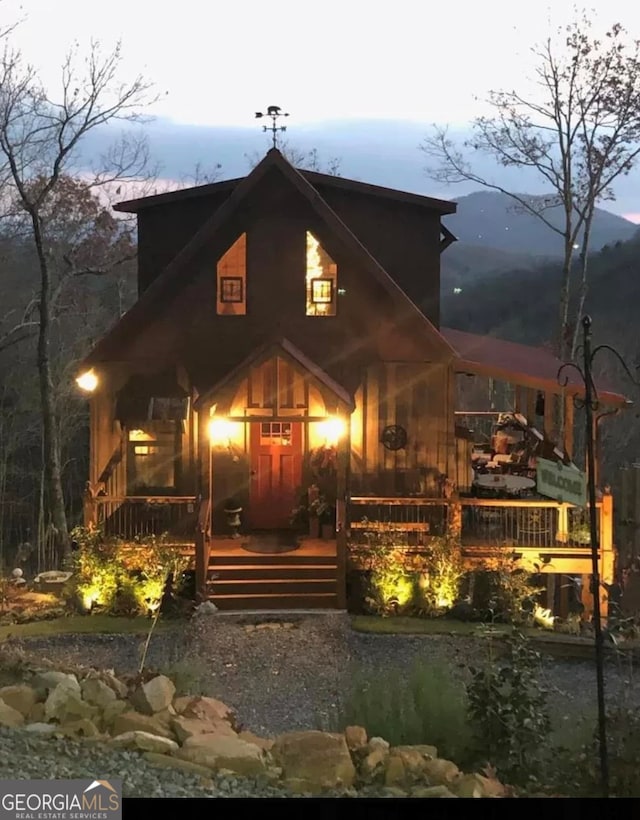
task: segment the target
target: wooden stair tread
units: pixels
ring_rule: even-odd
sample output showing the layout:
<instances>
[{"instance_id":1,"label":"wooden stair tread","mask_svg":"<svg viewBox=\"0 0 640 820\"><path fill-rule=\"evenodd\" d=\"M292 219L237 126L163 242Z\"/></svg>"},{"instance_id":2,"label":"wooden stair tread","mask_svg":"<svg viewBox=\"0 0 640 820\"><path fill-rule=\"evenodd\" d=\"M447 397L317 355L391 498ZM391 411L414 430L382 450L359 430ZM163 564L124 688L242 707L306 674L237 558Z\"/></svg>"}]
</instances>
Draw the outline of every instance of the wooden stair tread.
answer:
<instances>
[{"instance_id":1,"label":"wooden stair tread","mask_svg":"<svg viewBox=\"0 0 640 820\"><path fill-rule=\"evenodd\" d=\"M274 600L284 598L298 598L302 599L311 598L325 599L332 598L337 598L336 593L328 592L309 592L307 593L289 593L285 594L277 593L236 594L219 594L213 593L208 596L210 600L214 601L219 600L239 600L251 598L252 599L267 599Z\"/></svg>"}]
</instances>

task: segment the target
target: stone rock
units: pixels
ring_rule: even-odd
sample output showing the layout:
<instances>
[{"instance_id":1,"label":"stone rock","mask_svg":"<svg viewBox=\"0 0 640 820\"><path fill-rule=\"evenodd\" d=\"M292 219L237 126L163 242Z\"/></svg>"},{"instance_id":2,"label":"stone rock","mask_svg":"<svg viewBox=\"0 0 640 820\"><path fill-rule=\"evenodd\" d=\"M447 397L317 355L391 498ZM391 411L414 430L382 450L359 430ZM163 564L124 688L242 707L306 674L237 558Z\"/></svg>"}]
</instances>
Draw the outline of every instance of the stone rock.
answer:
<instances>
[{"instance_id":1,"label":"stone rock","mask_svg":"<svg viewBox=\"0 0 640 820\"><path fill-rule=\"evenodd\" d=\"M32 687L25 684L19 684L17 685L7 686L0 688L0 699L17 711L21 713L24 717L28 717L37 700L37 693Z\"/></svg>"},{"instance_id":2,"label":"stone rock","mask_svg":"<svg viewBox=\"0 0 640 820\"><path fill-rule=\"evenodd\" d=\"M127 685L112 674L108 672L102 672L99 679L106 683L109 687L113 689L119 699L126 699L129 691Z\"/></svg>"},{"instance_id":3,"label":"stone rock","mask_svg":"<svg viewBox=\"0 0 640 820\"><path fill-rule=\"evenodd\" d=\"M195 700L196 700L196 696L181 696L174 698L173 705L174 709L178 715L182 715L189 705Z\"/></svg>"},{"instance_id":4,"label":"stone rock","mask_svg":"<svg viewBox=\"0 0 640 820\"><path fill-rule=\"evenodd\" d=\"M380 750L387 752L389 751L390 745L387 741L382 738L378 737L374 737L369 740L367 747L369 752Z\"/></svg>"},{"instance_id":5,"label":"stone rock","mask_svg":"<svg viewBox=\"0 0 640 820\"><path fill-rule=\"evenodd\" d=\"M237 735L240 739L257 746L265 751L270 751L274 744L274 740L260 737L249 731L242 731Z\"/></svg>"},{"instance_id":6,"label":"stone rock","mask_svg":"<svg viewBox=\"0 0 640 820\"><path fill-rule=\"evenodd\" d=\"M180 749L177 743L169 738L163 737L144 731L131 731L119 735L111 739L110 745L120 748L137 749L148 752L153 752L159 754L170 754Z\"/></svg>"},{"instance_id":7,"label":"stone rock","mask_svg":"<svg viewBox=\"0 0 640 820\"><path fill-rule=\"evenodd\" d=\"M455 798L456 796L445 785L435 785L437 786L425 787L416 787L411 790L411 796L417 798Z\"/></svg>"},{"instance_id":8,"label":"stone rock","mask_svg":"<svg viewBox=\"0 0 640 820\"><path fill-rule=\"evenodd\" d=\"M218 610L217 606L210 601L204 601L195 608L194 612L194 616L209 616L215 614Z\"/></svg>"},{"instance_id":9,"label":"stone rock","mask_svg":"<svg viewBox=\"0 0 640 820\"><path fill-rule=\"evenodd\" d=\"M51 690L44 704L44 711L46 720L56 720L61 723L80 718L93 718L98 711L96 707L82 700L78 686L78 690L63 682Z\"/></svg>"},{"instance_id":10,"label":"stone rock","mask_svg":"<svg viewBox=\"0 0 640 820\"><path fill-rule=\"evenodd\" d=\"M370 751L362 761L360 768L360 772L365 780L370 780L374 778L383 771L386 761L389 756L389 751L382 746L378 746Z\"/></svg>"},{"instance_id":11,"label":"stone rock","mask_svg":"<svg viewBox=\"0 0 640 820\"><path fill-rule=\"evenodd\" d=\"M58 728L64 735L74 737L79 736L87 738L98 737L100 734L97 728L93 722L87 718L82 718L77 720L71 721Z\"/></svg>"},{"instance_id":12,"label":"stone rock","mask_svg":"<svg viewBox=\"0 0 640 820\"><path fill-rule=\"evenodd\" d=\"M172 704L170 704L167 708L155 713L153 716L154 718L162 723L166 726L170 728L172 721L176 718L177 714Z\"/></svg>"},{"instance_id":13,"label":"stone rock","mask_svg":"<svg viewBox=\"0 0 640 820\"><path fill-rule=\"evenodd\" d=\"M410 754L417 752L424 759L430 759L437 758L437 747L431 745L421 744L415 745L404 745L392 747L391 751L395 753L399 753L401 754L407 750Z\"/></svg>"},{"instance_id":14,"label":"stone rock","mask_svg":"<svg viewBox=\"0 0 640 820\"><path fill-rule=\"evenodd\" d=\"M447 785L451 783L459 777L460 772L456 764L451 761L444 759L437 758L430 760L425 760L423 770L428 778L429 782L433 785Z\"/></svg>"},{"instance_id":15,"label":"stone rock","mask_svg":"<svg viewBox=\"0 0 640 820\"><path fill-rule=\"evenodd\" d=\"M345 738L348 748L352 751L357 751L363 748L367 745L367 733L365 728L360 726L349 726L344 730Z\"/></svg>"},{"instance_id":16,"label":"stone rock","mask_svg":"<svg viewBox=\"0 0 640 820\"><path fill-rule=\"evenodd\" d=\"M103 709L110 703L117 699L116 691L107 684L97 678L88 678L83 681L81 685L82 696L84 700L102 709Z\"/></svg>"},{"instance_id":17,"label":"stone rock","mask_svg":"<svg viewBox=\"0 0 640 820\"><path fill-rule=\"evenodd\" d=\"M204 734L217 734L227 736L236 736L236 734L228 722L221 720L213 721L179 716L172 719L170 726L179 743L183 743L191 737Z\"/></svg>"},{"instance_id":18,"label":"stone rock","mask_svg":"<svg viewBox=\"0 0 640 820\"><path fill-rule=\"evenodd\" d=\"M0 726L15 728L23 725L25 720L23 714L2 700L0 700Z\"/></svg>"},{"instance_id":19,"label":"stone rock","mask_svg":"<svg viewBox=\"0 0 640 820\"><path fill-rule=\"evenodd\" d=\"M283 777L286 781L293 780L306 784L310 793L316 793L322 789L353 785L356 773L344 735L327 733L316 731L300 731L280 735L275 741L271 751L276 763L283 769Z\"/></svg>"},{"instance_id":20,"label":"stone rock","mask_svg":"<svg viewBox=\"0 0 640 820\"><path fill-rule=\"evenodd\" d=\"M28 718L29 722L32 723L45 722L45 712L44 703L40 702L36 702L33 706L29 713Z\"/></svg>"},{"instance_id":21,"label":"stone rock","mask_svg":"<svg viewBox=\"0 0 640 820\"><path fill-rule=\"evenodd\" d=\"M387 786L384 791L385 795L389 797L402 798L408 797L406 791L396 786Z\"/></svg>"},{"instance_id":22,"label":"stone rock","mask_svg":"<svg viewBox=\"0 0 640 820\"><path fill-rule=\"evenodd\" d=\"M145 751L143 757L153 765L158 767L178 770L192 774L198 775L208 780L211 776L212 771L209 767L203 766L177 757L155 752Z\"/></svg>"},{"instance_id":23,"label":"stone rock","mask_svg":"<svg viewBox=\"0 0 640 820\"><path fill-rule=\"evenodd\" d=\"M176 689L174 683L167 677L162 674L153 678L140 686L131 697L131 702L138 710L144 714L150 715L167 709L172 703Z\"/></svg>"},{"instance_id":24,"label":"stone rock","mask_svg":"<svg viewBox=\"0 0 640 820\"><path fill-rule=\"evenodd\" d=\"M175 754L179 758L208 767L215 770L226 769L241 775L256 775L261 774L265 771L266 763L262 750L257 746L242 740L237 737L229 737L218 734L203 734L193 736L187 739L183 745Z\"/></svg>"},{"instance_id":25,"label":"stone rock","mask_svg":"<svg viewBox=\"0 0 640 820\"><path fill-rule=\"evenodd\" d=\"M108 729L112 726L117 716L131 709L130 706L126 701L120 700L114 700L109 703L102 709L101 722L103 728Z\"/></svg>"},{"instance_id":26,"label":"stone rock","mask_svg":"<svg viewBox=\"0 0 640 820\"><path fill-rule=\"evenodd\" d=\"M399 756L391 755L387 761L384 780L386 787L397 786L404 784L406 779L406 773L403 761Z\"/></svg>"},{"instance_id":27,"label":"stone rock","mask_svg":"<svg viewBox=\"0 0 640 820\"><path fill-rule=\"evenodd\" d=\"M51 735L59 729L58 725L41 722L35 722L24 726L24 730L30 733L40 735Z\"/></svg>"},{"instance_id":28,"label":"stone rock","mask_svg":"<svg viewBox=\"0 0 640 820\"><path fill-rule=\"evenodd\" d=\"M390 754L402 760L406 772L415 777L424 772L426 760L433 759L437 752L436 747L426 746L399 746L390 748Z\"/></svg>"},{"instance_id":29,"label":"stone rock","mask_svg":"<svg viewBox=\"0 0 640 820\"><path fill-rule=\"evenodd\" d=\"M504 797L506 793L506 789L503 784L493 778L488 778L478 774L466 774L457 779L451 786L451 788L459 798L475 798Z\"/></svg>"},{"instance_id":30,"label":"stone rock","mask_svg":"<svg viewBox=\"0 0 640 820\"><path fill-rule=\"evenodd\" d=\"M59 686L63 685L72 690L79 696L81 695L81 688L77 678L74 674L70 674L52 670L37 673L32 680L31 684L33 688L37 690L44 700L47 694Z\"/></svg>"},{"instance_id":31,"label":"stone rock","mask_svg":"<svg viewBox=\"0 0 640 820\"><path fill-rule=\"evenodd\" d=\"M141 714L134 711L125 711L115 717L112 726L111 733L114 737L128 732L141 731L166 738L173 739L173 734L168 728L151 716Z\"/></svg>"},{"instance_id":32,"label":"stone rock","mask_svg":"<svg viewBox=\"0 0 640 820\"><path fill-rule=\"evenodd\" d=\"M216 721L227 721L234 729L236 728L235 713L232 709L222 702L216 699L202 696L199 696L191 699L188 705L183 710L181 714L187 717Z\"/></svg>"}]
</instances>

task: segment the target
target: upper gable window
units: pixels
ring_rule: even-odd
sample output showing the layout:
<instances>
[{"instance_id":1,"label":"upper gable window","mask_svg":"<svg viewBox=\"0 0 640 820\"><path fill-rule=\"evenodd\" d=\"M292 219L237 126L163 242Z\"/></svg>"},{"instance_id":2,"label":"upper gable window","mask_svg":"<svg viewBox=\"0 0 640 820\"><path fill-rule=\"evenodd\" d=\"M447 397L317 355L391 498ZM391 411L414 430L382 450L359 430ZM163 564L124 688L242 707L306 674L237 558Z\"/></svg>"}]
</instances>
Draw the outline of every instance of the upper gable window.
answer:
<instances>
[{"instance_id":1,"label":"upper gable window","mask_svg":"<svg viewBox=\"0 0 640 820\"><path fill-rule=\"evenodd\" d=\"M246 315L246 234L243 233L225 253L217 263L217 315Z\"/></svg>"},{"instance_id":2,"label":"upper gable window","mask_svg":"<svg viewBox=\"0 0 640 820\"><path fill-rule=\"evenodd\" d=\"M306 238L306 316L336 316L337 294L337 265L312 234L307 231Z\"/></svg>"}]
</instances>

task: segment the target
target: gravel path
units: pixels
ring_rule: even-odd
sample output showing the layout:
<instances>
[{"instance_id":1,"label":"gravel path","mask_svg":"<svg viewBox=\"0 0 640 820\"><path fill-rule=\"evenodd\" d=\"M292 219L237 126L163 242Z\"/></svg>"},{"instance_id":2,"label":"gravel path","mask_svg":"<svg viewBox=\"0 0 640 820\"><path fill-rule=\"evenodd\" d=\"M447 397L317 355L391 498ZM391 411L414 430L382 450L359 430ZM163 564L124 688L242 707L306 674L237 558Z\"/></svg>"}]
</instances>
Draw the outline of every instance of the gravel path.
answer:
<instances>
[{"instance_id":1,"label":"gravel path","mask_svg":"<svg viewBox=\"0 0 640 820\"><path fill-rule=\"evenodd\" d=\"M215 696L235 708L243 725L259 734L272 735L288 730L331 726L344 694L353 686L355 669L369 677L383 677L395 670L408 671L416 660L447 664L462 675L467 664L483 660L487 649L480 639L443 636L372 635L351 631L348 618L338 612L312 616L292 616L283 624L242 616L217 615L199 618L182 628L156 633L150 646L147 667L174 674L181 689ZM169 796L248 797L289 796L277 785L229 776L213 776L207 781L180 772L154 768L134 752L116 751L96 744L32 737L23 732L0 729L0 770L5 778L41 778L45 759L48 777L122 777L125 795L142 797ZM142 636L63 635L10 643L35 662L46 659L62 666L91 666L114 669L117 674L133 673L138 668ZM574 660L545 659L542 669L542 680L549 693L550 711L559 718L572 721L594 712L595 680L593 664ZM640 690L626 670L609 662L606 674L608 696L615 701L622 691L640 705Z\"/></svg>"}]
</instances>

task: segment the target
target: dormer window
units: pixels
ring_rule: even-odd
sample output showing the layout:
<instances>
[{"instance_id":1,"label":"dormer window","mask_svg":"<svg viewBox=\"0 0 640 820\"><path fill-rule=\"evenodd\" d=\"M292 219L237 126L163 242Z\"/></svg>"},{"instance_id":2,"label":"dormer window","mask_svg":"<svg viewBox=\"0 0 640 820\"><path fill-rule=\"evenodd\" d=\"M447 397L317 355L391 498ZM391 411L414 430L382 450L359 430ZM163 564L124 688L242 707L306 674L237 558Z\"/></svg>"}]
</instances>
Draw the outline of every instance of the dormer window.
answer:
<instances>
[{"instance_id":1,"label":"dormer window","mask_svg":"<svg viewBox=\"0 0 640 820\"><path fill-rule=\"evenodd\" d=\"M246 315L246 234L242 234L225 253L217 263L217 315Z\"/></svg>"},{"instance_id":2,"label":"dormer window","mask_svg":"<svg viewBox=\"0 0 640 820\"><path fill-rule=\"evenodd\" d=\"M306 316L336 316L337 278L337 265L312 234L307 232L306 239Z\"/></svg>"}]
</instances>

